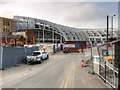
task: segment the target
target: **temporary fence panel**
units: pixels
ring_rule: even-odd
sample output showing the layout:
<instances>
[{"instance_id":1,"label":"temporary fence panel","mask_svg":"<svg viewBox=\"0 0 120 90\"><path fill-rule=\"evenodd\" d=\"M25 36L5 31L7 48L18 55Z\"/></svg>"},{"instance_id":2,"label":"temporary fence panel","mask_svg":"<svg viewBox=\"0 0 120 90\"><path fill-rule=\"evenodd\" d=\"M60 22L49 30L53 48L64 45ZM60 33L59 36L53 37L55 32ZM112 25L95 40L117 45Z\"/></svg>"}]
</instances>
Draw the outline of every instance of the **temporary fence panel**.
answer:
<instances>
[{"instance_id":1,"label":"temporary fence panel","mask_svg":"<svg viewBox=\"0 0 120 90\"><path fill-rule=\"evenodd\" d=\"M26 55L30 55L34 52L33 51L39 50L39 48L37 47L34 47L30 48L24 48L25 54Z\"/></svg>"},{"instance_id":2,"label":"temporary fence panel","mask_svg":"<svg viewBox=\"0 0 120 90\"><path fill-rule=\"evenodd\" d=\"M0 44L0 68L2 68L2 53L3 49L2 51L2 46Z\"/></svg>"},{"instance_id":3,"label":"temporary fence panel","mask_svg":"<svg viewBox=\"0 0 120 90\"><path fill-rule=\"evenodd\" d=\"M2 64L2 68L4 68L18 64L22 63L22 61L23 61L25 57L24 58L25 51L24 53L24 48L14 48L4 47L3 49L3 53Z\"/></svg>"},{"instance_id":4,"label":"temporary fence panel","mask_svg":"<svg viewBox=\"0 0 120 90\"><path fill-rule=\"evenodd\" d=\"M53 53L59 52L61 49L61 45L53 45Z\"/></svg>"},{"instance_id":5,"label":"temporary fence panel","mask_svg":"<svg viewBox=\"0 0 120 90\"><path fill-rule=\"evenodd\" d=\"M17 62L15 63L18 64L22 63L25 59L25 53L24 48L15 48L16 57L15 58Z\"/></svg>"},{"instance_id":6,"label":"temporary fence panel","mask_svg":"<svg viewBox=\"0 0 120 90\"><path fill-rule=\"evenodd\" d=\"M22 63L25 59L26 55L34 53L32 52L39 49L37 47L29 48L17 48L3 47L3 48L2 52L3 51L2 58L1 62L2 61L1 65L0 63L1 67L0 66L1 69L16 65Z\"/></svg>"},{"instance_id":7,"label":"temporary fence panel","mask_svg":"<svg viewBox=\"0 0 120 90\"><path fill-rule=\"evenodd\" d=\"M97 47L92 47L92 59L94 72L97 74L99 74L99 64L100 58L99 60L99 55Z\"/></svg>"}]
</instances>

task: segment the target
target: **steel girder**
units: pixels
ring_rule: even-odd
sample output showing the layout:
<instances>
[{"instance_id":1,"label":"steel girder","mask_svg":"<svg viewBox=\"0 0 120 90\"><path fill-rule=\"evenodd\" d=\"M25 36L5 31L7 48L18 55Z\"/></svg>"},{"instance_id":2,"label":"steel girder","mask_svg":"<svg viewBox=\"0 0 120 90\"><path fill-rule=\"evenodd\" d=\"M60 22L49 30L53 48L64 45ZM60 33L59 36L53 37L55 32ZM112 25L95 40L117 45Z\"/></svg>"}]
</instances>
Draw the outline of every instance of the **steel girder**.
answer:
<instances>
[{"instance_id":1,"label":"steel girder","mask_svg":"<svg viewBox=\"0 0 120 90\"><path fill-rule=\"evenodd\" d=\"M106 34L105 29L91 29L79 28L75 28L62 25L61 25L47 21L45 20L33 18L21 16L14 16L14 29L15 31L20 30L33 29L37 29L44 30L42 29L48 30L44 28L40 28L43 27L47 27L49 31L51 27L53 31L54 29L54 32L58 34L64 38L66 42L67 41L89 41L91 42L90 38L93 38L95 42L97 42L96 38L100 38L102 42L103 38L106 38L106 36L102 37L102 34ZM114 36L118 35L116 31L114 34L115 34ZM36 25L40 27L38 28L34 27L37 26Z\"/></svg>"}]
</instances>

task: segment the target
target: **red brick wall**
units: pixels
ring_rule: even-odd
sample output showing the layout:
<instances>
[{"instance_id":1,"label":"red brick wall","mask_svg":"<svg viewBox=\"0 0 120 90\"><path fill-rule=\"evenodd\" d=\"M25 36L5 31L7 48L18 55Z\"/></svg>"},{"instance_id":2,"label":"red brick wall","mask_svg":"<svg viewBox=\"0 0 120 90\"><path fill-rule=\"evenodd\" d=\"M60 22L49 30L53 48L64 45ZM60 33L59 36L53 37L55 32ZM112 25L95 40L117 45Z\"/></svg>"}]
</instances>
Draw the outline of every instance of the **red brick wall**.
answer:
<instances>
[{"instance_id":1,"label":"red brick wall","mask_svg":"<svg viewBox=\"0 0 120 90\"><path fill-rule=\"evenodd\" d=\"M34 44L34 30L27 30L26 34L27 36L27 44Z\"/></svg>"}]
</instances>

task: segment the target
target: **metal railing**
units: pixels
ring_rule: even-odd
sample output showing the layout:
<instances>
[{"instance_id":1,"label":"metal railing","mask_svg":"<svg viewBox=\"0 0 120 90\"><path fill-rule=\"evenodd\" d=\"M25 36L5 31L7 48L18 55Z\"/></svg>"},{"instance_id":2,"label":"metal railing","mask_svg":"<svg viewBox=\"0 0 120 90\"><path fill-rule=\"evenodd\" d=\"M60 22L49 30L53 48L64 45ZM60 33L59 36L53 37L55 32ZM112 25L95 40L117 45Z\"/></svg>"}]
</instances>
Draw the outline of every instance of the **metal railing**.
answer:
<instances>
[{"instance_id":1,"label":"metal railing","mask_svg":"<svg viewBox=\"0 0 120 90\"><path fill-rule=\"evenodd\" d=\"M120 78L118 66L120 63L117 65L116 66L116 50L115 46L117 42L120 42L119 39L118 41L110 42L107 44L103 44L98 46L92 47L91 46L92 50L93 51L90 51L90 48L89 50L85 50L86 54L85 57L88 58L88 56L86 56L88 52L93 55L89 55L89 62L92 62L88 64L90 65L89 66L92 70L93 68L94 73L95 73L101 77L105 82L109 84L114 88L118 88L119 86L119 80ZM97 67L94 66L96 65L91 63L93 62L94 64L94 60L90 58L94 58L92 57L97 56L99 57L99 60L96 60L100 62L97 64ZM106 47L108 44L108 53L105 57L104 54L103 49L105 50L107 47ZM117 61L118 63L119 61L119 60ZM89 52L93 52L91 53Z\"/></svg>"},{"instance_id":2,"label":"metal railing","mask_svg":"<svg viewBox=\"0 0 120 90\"><path fill-rule=\"evenodd\" d=\"M115 67L115 43L118 42L119 41L113 42L96 47L98 48L100 60L99 65L99 75L104 81L108 83L114 88L118 88L118 78L119 74L118 71L118 67ZM106 59L103 57L106 57L102 55L102 51L100 50L105 49L106 49L106 47L108 44L108 56L105 56L109 58L110 59Z\"/></svg>"}]
</instances>

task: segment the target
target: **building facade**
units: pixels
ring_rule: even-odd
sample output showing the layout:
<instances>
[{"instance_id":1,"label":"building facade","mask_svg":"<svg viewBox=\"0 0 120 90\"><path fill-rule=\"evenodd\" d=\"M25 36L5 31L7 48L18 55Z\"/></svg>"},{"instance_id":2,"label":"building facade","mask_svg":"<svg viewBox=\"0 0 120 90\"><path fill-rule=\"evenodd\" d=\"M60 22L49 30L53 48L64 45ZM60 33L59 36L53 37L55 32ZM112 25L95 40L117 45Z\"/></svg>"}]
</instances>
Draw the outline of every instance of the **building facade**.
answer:
<instances>
[{"instance_id":1,"label":"building facade","mask_svg":"<svg viewBox=\"0 0 120 90\"><path fill-rule=\"evenodd\" d=\"M5 44L9 42L9 38L11 37L13 31L14 25L13 26L14 22L13 24L13 19L6 18L2 17L0 17L0 31L1 35L0 40L0 44L3 46L7 45Z\"/></svg>"},{"instance_id":2,"label":"building facade","mask_svg":"<svg viewBox=\"0 0 120 90\"><path fill-rule=\"evenodd\" d=\"M51 43L55 44L58 43L75 44L80 43L79 47L80 46L81 46L85 47L88 44L93 45L91 44L103 43L107 41L106 38L107 34L106 29L103 28L99 29L82 28L78 28L70 27L58 24L48 21L40 19L38 19L30 17L18 16L14 16L13 19L10 19L1 17L0 20L0 33L2 33L2 44L5 44L9 42L8 38L11 36L12 32L14 32L13 36L14 35L22 35L25 39L25 44L29 44L46 43ZM114 39L120 35L120 31L116 29L114 29L113 34ZM111 36L111 32L109 32L108 37L109 39Z\"/></svg>"}]
</instances>

